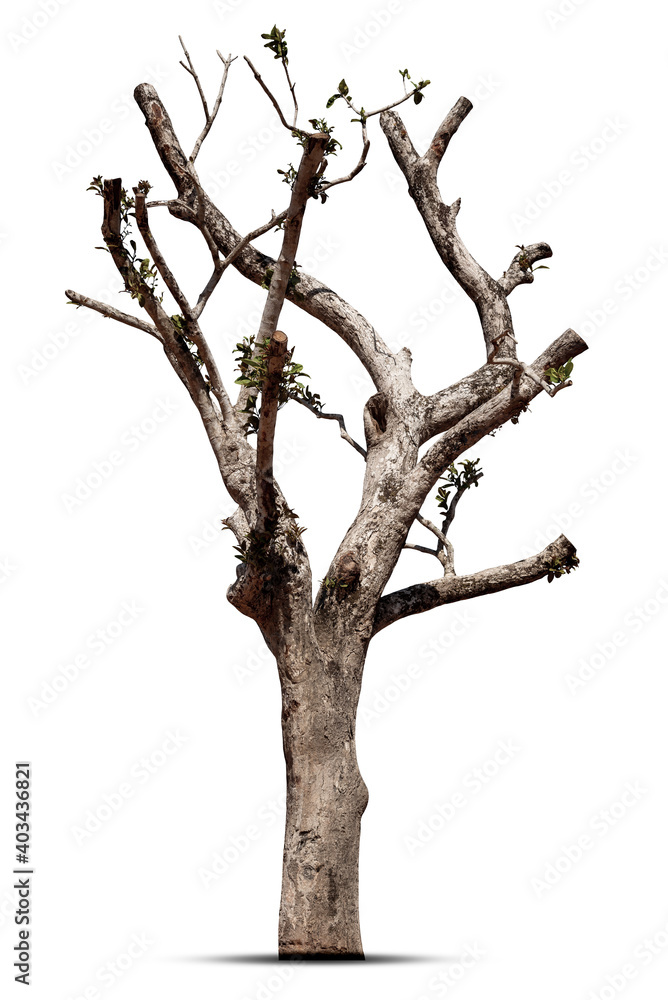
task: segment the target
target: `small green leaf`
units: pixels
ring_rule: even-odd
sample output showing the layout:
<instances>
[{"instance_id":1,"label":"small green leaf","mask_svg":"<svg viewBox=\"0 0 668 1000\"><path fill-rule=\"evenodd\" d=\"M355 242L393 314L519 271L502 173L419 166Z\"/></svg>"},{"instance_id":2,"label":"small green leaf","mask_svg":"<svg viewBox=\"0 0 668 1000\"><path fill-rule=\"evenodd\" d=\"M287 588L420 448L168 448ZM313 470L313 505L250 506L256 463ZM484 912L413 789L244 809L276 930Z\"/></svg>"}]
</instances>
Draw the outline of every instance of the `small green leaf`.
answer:
<instances>
[{"instance_id":1,"label":"small green leaf","mask_svg":"<svg viewBox=\"0 0 668 1000\"><path fill-rule=\"evenodd\" d=\"M349 89L345 79L342 79L339 84L338 89L340 95L346 97L349 93Z\"/></svg>"}]
</instances>

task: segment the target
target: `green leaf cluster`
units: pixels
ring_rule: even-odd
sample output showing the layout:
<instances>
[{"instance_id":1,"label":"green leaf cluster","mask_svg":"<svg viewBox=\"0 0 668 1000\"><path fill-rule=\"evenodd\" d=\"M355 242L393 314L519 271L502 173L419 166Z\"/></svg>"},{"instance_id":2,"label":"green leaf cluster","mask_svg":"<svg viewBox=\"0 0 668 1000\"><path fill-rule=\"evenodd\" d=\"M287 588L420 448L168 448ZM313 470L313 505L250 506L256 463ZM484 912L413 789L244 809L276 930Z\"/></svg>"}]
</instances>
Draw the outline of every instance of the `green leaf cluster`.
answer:
<instances>
[{"instance_id":1,"label":"green leaf cluster","mask_svg":"<svg viewBox=\"0 0 668 1000\"><path fill-rule=\"evenodd\" d=\"M269 33L262 33L260 37L270 40L265 43L265 47L269 48L274 54L274 59L281 59L286 66L288 63L288 56L287 58L288 48L285 39L286 30L280 31L275 24Z\"/></svg>"},{"instance_id":2,"label":"green leaf cluster","mask_svg":"<svg viewBox=\"0 0 668 1000\"><path fill-rule=\"evenodd\" d=\"M477 488L479 478L483 475L479 465L480 459L464 460L458 463L462 471L457 470L454 462L448 468L446 475L440 478L446 481L446 485L439 488L436 497L439 506L445 515L449 506L451 493L466 490L473 486Z\"/></svg>"},{"instance_id":3,"label":"green leaf cluster","mask_svg":"<svg viewBox=\"0 0 668 1000\"><path fill-rule=\"evenodd\" d=\"M569 573L577 568L579 564L579 558L575 555L570 555L563 561L556 558L549 564L547 578L550 584L554 579Z\"/></svg>"},{"instance_id":4,"label":"green leaf cluster","mask_svg":"<svg viewBox=\"0 0 668 1000\"><path fill-rule=\"evenodd\" d=\"M552 367L547 369L543 374L543 379L552 384L557 385L567 380L573 369L573 359L569 359L565 364L560 366L557 368Z\"/></svg>"},{"instance_id":5,"label":"green leaf cluster","mask_svg":"<svg viewBox=\"0 0 668 1000\"><path fill-rule=\"evenodd\" d=\"M255 391L249 394L243 412L248 414L246 429L247 434L257 433L259 426L259 410L257 401L267 377L267 351L271 338L266 338L259 352L254 357L255 337L245 338L236 345L235 352L237 356L237 369L241 374L234 382ZM294 346L285 357L278 390L278 403L279 409L291 399L303 399L319 410L323 407L319 394L311 392L310 388L299 380L311 377L303 371L303 366L292 361L294 350Z\"/></svg>"}]
</instances>

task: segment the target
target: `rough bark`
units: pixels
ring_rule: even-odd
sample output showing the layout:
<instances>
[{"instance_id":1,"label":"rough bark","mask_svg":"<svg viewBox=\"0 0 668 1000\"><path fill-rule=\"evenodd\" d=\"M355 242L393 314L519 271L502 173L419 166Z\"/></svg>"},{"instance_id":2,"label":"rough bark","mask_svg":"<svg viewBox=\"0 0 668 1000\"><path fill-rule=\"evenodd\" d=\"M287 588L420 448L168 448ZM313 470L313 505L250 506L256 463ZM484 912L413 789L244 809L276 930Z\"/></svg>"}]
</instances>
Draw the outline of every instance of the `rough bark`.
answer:
<instances>
[{"instance_id":1,"label":"rough bark","mask_svg":"<svg viewBox=\"0 0 668 1000\"><path fill-rule=\"evenodd\" d=\"M421 513L424 502L446 469L480 439L519 417L536 396L554 393L544 375L586 350L586 344L570 329L553 341L530 366L520 362L507 298L517 286L533 282L533 264L552 255L545 242L520 248L502 277L494 279L465 247L455 225L460 203L444 204L436 177L446 149L473 106L462 97L441 122L425 155L419 157L394 106L413 95L377 111L383 130L440 259L474 303L481 321L485 360L480 368L451 386L424 397L412 383L410 350L391 352L368 320L320 281L302 272L296 289L290 285L305 213L322 167L328 135L295 129L304 150L287 209L243 238L201 189L193 163L215 120L232 58L223 59L225 74L211 113L185 45L184 51L203 103L206 124L187 158L155 88L141 83L134 92L157 153L175 186L176 198L147 203L143 187L135 188L137 224L156 269L181 310L181 317L170 317L123 250L120 226L120 179L105 182L102 234L128 290L141 293L139 300L151 323L69 290L69 300L139 329L157 339L200 414L225 485L239 507L226 521L243 555L227 600L256 622L276 661L282 690L282 724L287 786L287 806L279 928L279 957L363 958L358 909L359 824L369 796L358 767L355 748L355 720L364 663L371 637L400 618L557 575L577 565L574 546L563 535L534 557L458 577L451 542L446 535L463 491L459 491L440 529ZM359 510L341 540L314 601L310 563L294 515L273 474L273 446L287 337L275 329L286 299L320 321L346 343L367 369L377 391L364 406L365 449L348 436L342 414L325 414L301 399L315 415L338 420L342 436L365 461ZM232 405L198 320L228 265L259 285L272 273L255 351L267 350L267 369L261 392L257 451L248 442L242 409L250 393L246 386ZM213 271L194 306L188 302L151 233L148 211L159 204L200 231L212 255ZM443 576L385 595L386 585L405 547L438 557ZM285 228L278 260L256 250L251 242L278 222ZM406 540L416 522L438 538L435 550ZM353 178L364 167L370 144L364 118L362 158L350 175L320 187L321 191ZM276 101L253 69L264 90Z\"/></svg>"},{"instance_id":2,"label":"rough bark","mask_svg":"<svg viewBox=\"0 0 668 1000\"><path fill-rule=\"evenodd\" d=\"M360 822L369 795L360 774L355 750L355 721L363 664L357 663L354 670L342 649L328 652L315 647L299 673L291 678L287 670L281 670L283 746L286 763L287 804L279 928L279 958L363 958L358 901L358 878Z\"/></svg>"}]
</instances>

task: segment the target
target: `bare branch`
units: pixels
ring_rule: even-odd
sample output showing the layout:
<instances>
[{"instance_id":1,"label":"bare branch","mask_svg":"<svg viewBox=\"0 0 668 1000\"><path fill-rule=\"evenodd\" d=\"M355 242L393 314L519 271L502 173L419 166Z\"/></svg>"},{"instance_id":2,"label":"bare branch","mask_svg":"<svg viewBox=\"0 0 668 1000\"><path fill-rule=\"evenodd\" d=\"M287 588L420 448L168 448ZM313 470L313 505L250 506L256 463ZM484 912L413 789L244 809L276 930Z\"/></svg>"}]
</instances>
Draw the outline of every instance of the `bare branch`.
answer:
<instances>
[{"instance_id":1,"label":"bare branch","mask_svg":"<svg viewBox=\"0 0 668 1000\"><path fill-rule=\"evenodd\" d=\"M156 327L144 321L104 303L71 290L66 290L65 294L70 301L79 307L83 306L98 312L104 316L118 321L124 324L138 329L150 334L163 343L162 335Z\"/></svg>"},{"instance_id":2,"label":"bare branch","mask_svg":"<svg viewBox=\"0 0 668 1000\"><path fill-rule=\"evenodd\" d=\"M287 65L287 60L283 57L282 62L288 84L289 89L292 96L294 106L293 125L293 129L295 129L297 125L298 115L298 104L296 96L295 87L296 85L291 81Z\"/></svg>"},{"instance_id":3,"label":"bare branch","mask_svg":"<svg viewBox=\"0 0 668 1000\"><path fill-rule=\"evenodd\" d=\"M229 71L231 64L237 57L232 57L230 53L225 59L220 52L216 50L225 67L218 93L211 114L207 114L207 118L206 123L196 142L190 157L190 162L194 163L199 151L211 128L215 120L219 110Z\"/></svg>"},{"instance_id":4,"label":"bare branch","mask_svg":"<svg viewBox=\"0 0 668 1000\"><path fill-rule=\"evenodd\" d=\"M378 391L393 389L398 376L403 374L399 366L404 354L394 355L367 319L326 285L302 271L298 291L289 288L286 297L298 307L324 324L346 343L365 367ZM177 188L178 197L168 203L169 211L176 217L197 225L195 206L197 195L194 180L168 114L152 85L144 83L137 86L133 94L143 113L153 141L165 168ZM204 195L206 225L218 249L227 255L242 238L216 206ZM243 276L257 284L262 284L267 269L275 265L274 259L248 245L233 264Z\"/></svg>"},{"instance_id":5,"label":"bare branch","mask_svg":"<svg viewBox=\"0 0 668 1000\"><path fill-rule=\"evenodd\" d=\"M219 404L225 420L229 422L233 417L231 404L213 355L197 323L192 309L160 250L150 229L145 201L145 193L138 188L133 188L135 199L135 215L139 231L156 266L168 289L177 303L183 315L188 336L196 345L206 368L212 390Z\"/></svg>"},{"instance_id":6,"label":"bare branch","mask_svg":"<svg viewBox=\"0 0 668 1000\"><path fill-rule=\"evenodd\" d=\"M498 281L498 285L506 296L516 287L521 284L534 282L533 267L538 261L552 257L552 251L548 243L538 243L519 248L518 253L514 257L508 269Z\"/></svg>"},{"instance_id":7,"label":"bare branch","mask_svg":"<svg viewBox=\"0 0 668 1000\"><path fill-rule=\"evenodd\" d=\"M326 413L318 409L301 397L295 395L295 400L315 415L318 419L335 420L339 423L340 429L340 436L346 441L366 460L367 455L366 450L355 441L347 432L342 414Z\"/></svg>"},{"instance_id":8,"label":"bare branch","mask_svg":"<svg viewBox=\"0 0 668 1000\"><path fill-rule=\"evenodd\" d=\"M289 210L285 210L277 216L273 211L270 221L254 230L241 239L229 254L222 261L218 256L211 277L199 297L196 305L192 311L195 318L199 317L213 291L217 285L224 272L251 242L285 220Z\"/></svg>"},{"instance_id":9,"label":"bare branch","mask_svg":"<svg viewBox=\"0 0 668 1000\"><path fill-rule=\"evenodd\" d=\"M473 107L472 103L466 97L461 97L448 113L439 126L426 153L423 158L430 171L435 177L441 161L451 139Z\"/></svg>"},{"instance_id":10,"label":"bare branch","mask_svg":"<svg viewBox=\"0 0 668 1000\"><path fill-rule=\"evenodd\" d=\"M180 63L184 69L192 75L195 81L202 103L207 123L208 123L210 117L206 98L197 73L194 68L192 61L181 36L179 35L179 40L185 55L188 61L188 67L181 60Z\"/></svg>"},{"instance_id":11,"label":"bare branch","mask_svg":"<svg viewBox=\"0 0 668 1000\"><path fill-rule=\"evenodd\" d=\"M370 147L370 141L367 134L366 123L362 121L362 134L363 146L359 161L353 169L346 175L326 183L320 185L319 192L323 192L336 185L350 181L359 174L366 164L367 157Z\"/></svg>"},{"instance_id":12,"label":"bare branch","mask_svg":"<svg viewBox=\"0 0 668 1000\"><path fill-rule=\"evenodd\" d=\"M257 469L256 473L258 508L258 525L261 530L268 530L269 524L276 519L276 487L273 471L273 454L279 389L287 348L287 336L281 331L274 331L266 350L267 364L267 373L262 389L262 397L257 438Z\"/></svg>"},{"instance_id":13,"label":"bare branch","mask_svg":"<svg viewBox=\"0 0 668 1000\"><path fill-rule=\"evenodd\" d=\"M290 125L286 120L278 102L263 80L261 76L255 68L248 57L244 56L245 60L254 74L255 78L269 98L278 114L281 122L291 133L296 133L304 137L310 134L296 127L296 125Z\"/></svg>"},{"instance_id":14,"label":"bare branch","mask_svg":"<svg viewBox=\"0 0 668 1000\"><path fill-rule=\"evenodd\" d=\"M382 597L378 606L373 631L374 635L397 620L451 603L501 591L530 583L547 576L553 569L556 560L564 564L576 554L575 546L562 535L541 552L524 560L462 576L448 576L422 584L411 586Z\"/></svg>"},{"instance_id":15,"label":"bare branch","mask_svg":"<svg viewBox=\"0 0 668 1000\"><path fill-rule=\"evenodd\" d=\"M422 515L418 514L416 520L437 536L438 542L436 552L443 554L443 550L445 550L444 556L448 570L453 574L455 573L454 562L454 550L452 544L443 531Z\"/></svg>"},{"instance_id":16,"label":"bare branch","mask_svg":"<svg viewBox=\"0 0 668 1000\"><path fill-rule=\"evenodd\" d=\"M518 386L510 383L460 420L440 437L427 451L415 468L405 477L402 502L406 507L406 516L411 520L416 516L413 512L420 509L429 491L451 463L464 452L483 437L519 415L542 390L538 375L553 363L550 359L557 356L560 364L587 349L587 344L572 331L568 331L534 362L530 378L528 371L521 375ZM564 356L566 347L569 353Z\"/></svg>"},{"instance_id":17,"label":"bare branch","mask_svg":"<svg viewBox=\"0 0 668 1000\"><path fill-rule=\"evenodd\" d=\"M475 304L481 323L488 357L493 349L493 342L504 333L513 334L512 319L505 295L500 286L473 257L462 241L457 231L456 219L460 206L459 200L448 206L442 200L436 180L437 169L450 138L470 109L470 102L461 97L439 128L431 145L423 157L418 157L408 137L404 124L395 112L387 111L381 115L381 125L396 161L407 179L409 191L421 215L434 245L443 262L455 279ZM513 341L507 339L503 356L515 356Z\"/></svg>"}]
</instances>

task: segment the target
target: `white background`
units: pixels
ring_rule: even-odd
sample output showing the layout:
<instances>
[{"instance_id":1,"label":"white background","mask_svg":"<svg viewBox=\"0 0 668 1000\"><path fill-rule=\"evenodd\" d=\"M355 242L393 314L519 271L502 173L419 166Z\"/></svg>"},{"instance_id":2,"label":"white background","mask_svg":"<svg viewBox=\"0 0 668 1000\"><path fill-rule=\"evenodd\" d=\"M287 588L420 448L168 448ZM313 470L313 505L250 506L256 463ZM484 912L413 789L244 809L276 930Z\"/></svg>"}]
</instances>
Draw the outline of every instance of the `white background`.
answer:
<instances>
[{"instance_id":1,"label":"white background","mask_svg":"<svg viewBox=\"0 0 668 1000\"><path fill-rule=\"evenodd\" d=\"M435 0L322 4L229 0L183 4L27 0L4 5L2 29L5 152L0 254L5 282L1 387L5 473L0 606L5 624L1 900L2 980L12 979L13 761L33 761L33 995L51 1000L80 997L364 997L373 989L388 998L513 996L516 1000L664 996L668 979L665 621L668 577L664 532L665 370L665 19L650 0L440 3ZM461 93L476 105L446 154L439 178L445 200L463 197L458 226L473 255L496 277L509 265L516 244L547 240L555 252L549 270L511 296L520 357L529 363L570 325L591 345L574 365L574 386L479 444L484 480L462 500L452 532L459 573L508 562L540 549L563 529L577 546L582 568L570 576L443 609L394 625L371 644L358 721L358 754L371 799L363 820L360 889L366 965L273 965L280 884L283 783L278 680L255 625L225 602L237 561L219 519L231 510L198 416L154 340L65 304L65 287L135 308L117 289L111 260L97 250L102 201L84 190L94 174L152 181L155 198L173 194L131 95L137 82L153 80L188 150L203 124L194 83L179 65L182 32L212 101L222 67L214 50L249 55L288 105L280 71L258 37L275 23L286 30L303 120L321 115L341 76L368 110L401 95L400 67L432 80L422 105L399 109L419 151ZM433 392L480 365L485 355L474 308L444 272L374 119L369 164L357 180L310 204L298 260L361 310L392 346L410 345L418 388ZM241 233L256 227L288 202L278 173L299 153L240 58L233 65L219 118L197 161L203 184ZM278 436L282 486L303 524L317 582L357 508L363 463L331 425L292 405L281 411ZM330 332L288 304L280 321L322 398L362 441L361 411L370 390L362 367ZM228 272L203 317L229 388L235 376L231 346L257 322L264 292ZM210 271L206 249L194 231L155 208L153 230L189 294L196 295ZM329 174L345 173L357 159L360 136L339 102L327 115L344 145ZM434 559L406 551L390 588L438 575ZM115 450L123 461L79 503L67 499ZM219 852L233 859L227 870L204 888L202 874ZM110 817L104 801L125 784L131 794ZM502 739L517 749L502 767L490 763ZM458 791L464 802L446 823L447 804ZM470 772L486 763L485 783L477 790ZM257 245L274 253L279 237L270 233Z\"/></svg>"}]
</instances>

